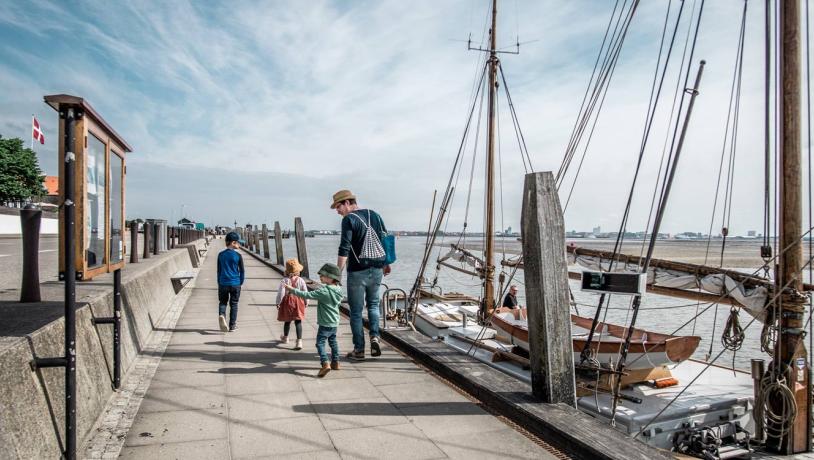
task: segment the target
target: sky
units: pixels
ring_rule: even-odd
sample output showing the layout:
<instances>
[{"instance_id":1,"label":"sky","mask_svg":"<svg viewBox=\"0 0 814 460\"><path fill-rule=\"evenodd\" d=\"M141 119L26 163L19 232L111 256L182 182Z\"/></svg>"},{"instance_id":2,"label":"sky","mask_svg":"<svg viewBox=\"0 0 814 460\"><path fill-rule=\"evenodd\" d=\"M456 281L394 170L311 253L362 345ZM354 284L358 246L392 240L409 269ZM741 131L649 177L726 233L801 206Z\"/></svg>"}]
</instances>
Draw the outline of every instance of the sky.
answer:
<instances>
[{"instance_id":1,"label":"sky","mask_svg":"<svg viewBox=\"0 0 814 460\"><path fill-rule=\"evenodd\" d=\"M127 156L126 217L189 218L211 224L273 223L292 228L294 216L301 216L307 229L339 229L340 218L329 208L334 191L350 188L363 206L380 211L391 230L426 230L434 189L443 194L459 146L483 54L466 48L469 36L475 46L484 43L490 1L454 1L156 2L8 0L0 3L0 136L29 139L31 114L37 115L47 140L35 148L45 173L57 174L57 113L43 103L43 95L65 93L84 97L135 150ZM500 56L520 125L535 171L558 171L614 4L613 0L541 1L507 0L499 2L498 47L510 49L519 40L521 54ZM644 1L636 13L574 191L564 215L566 230L618 230L636 164L667 7L672 28L679 1ZM701 58L707 63L662 227L663 232L720 232L723 205L715 198L743 2L736 0L706 1L692 65L693 76ZM742 91L729 234L763 231L763 11L754 4L748 9ZM679 28L678 41L633 200L629 230L644 230L670 118L669 109L680 74L677 68L689 23L701 0L687 0ZM501 95L497 227L519 230L524 170L505 101ZM471 170L473 149L469 148L446 230L482 230L484 147L480 145ZM470 173L473 178L469 212L466 205ZM569 193L560 189L563 204Z\"/></svg>"}]
</instances>

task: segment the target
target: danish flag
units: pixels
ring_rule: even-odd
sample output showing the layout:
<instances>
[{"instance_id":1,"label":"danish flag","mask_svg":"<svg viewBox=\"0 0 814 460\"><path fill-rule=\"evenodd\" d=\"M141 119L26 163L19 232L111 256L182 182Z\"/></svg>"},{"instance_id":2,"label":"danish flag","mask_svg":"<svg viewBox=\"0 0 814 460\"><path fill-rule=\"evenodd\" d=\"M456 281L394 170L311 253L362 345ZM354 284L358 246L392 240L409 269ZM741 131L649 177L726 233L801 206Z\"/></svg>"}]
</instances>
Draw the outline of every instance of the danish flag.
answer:
<instances>
[{"instance_id":1,"label":"danish flag","mask_svg":"<svg viewBox=\"0 0 814 460\"><path fill-rule=\"evenodd\" d=\"M32 116L33 123L32 128L32 140L39 140L40 144L44 144L44 135L36 118Z\"/></svg>"}]
</instances>

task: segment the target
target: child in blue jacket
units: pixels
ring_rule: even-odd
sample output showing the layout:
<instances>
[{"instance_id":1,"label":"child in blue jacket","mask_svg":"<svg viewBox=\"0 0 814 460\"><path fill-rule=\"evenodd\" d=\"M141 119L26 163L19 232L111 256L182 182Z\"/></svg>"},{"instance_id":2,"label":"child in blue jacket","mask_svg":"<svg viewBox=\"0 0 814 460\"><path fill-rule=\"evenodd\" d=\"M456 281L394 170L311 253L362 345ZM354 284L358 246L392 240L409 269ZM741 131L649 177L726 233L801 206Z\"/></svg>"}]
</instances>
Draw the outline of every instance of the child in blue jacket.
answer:
<instances>
[{"instance_id":1,"label":"child in blue jacket","mask_svg":"<svg viewBox=\"0 0 814 460\"><path fill-rule=\"evenodd\" d=\"M226 249L220 252L218 256L217 269L219 308L219 325L222 332L234 331L236 327L238 304L241 289L245 276L244 266L242 256L237 250L240 246L239 241L239 235L235 232L231 232L226 235ZM228 326L225 315L227 302L229 304L230 312Z\"/></svg>"}]
</instances>

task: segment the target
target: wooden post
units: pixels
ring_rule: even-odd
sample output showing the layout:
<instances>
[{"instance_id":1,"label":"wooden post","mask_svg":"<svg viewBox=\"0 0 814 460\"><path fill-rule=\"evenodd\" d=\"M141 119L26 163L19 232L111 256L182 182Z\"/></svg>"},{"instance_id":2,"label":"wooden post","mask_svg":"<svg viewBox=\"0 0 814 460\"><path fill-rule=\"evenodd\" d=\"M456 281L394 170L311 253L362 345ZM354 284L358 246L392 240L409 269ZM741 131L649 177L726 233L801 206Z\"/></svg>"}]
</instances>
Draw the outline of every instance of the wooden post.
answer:
<instances>
[{"instance_id":1,"label":"wooden post","mask_svg":"<svg viewBox=\"0 0 814 460\"><path fill-rule=\"evenodd\" d=\"M276 263L279 265L284 265L284 258L282 240L282 234L280 226L279 221L275 221L274 228L275 249L276 255Z\"/></svg>"},{"instance_id":2,"label":"wooden post","mask_svg":"<svg viewBox=\"0 0 814 460\"><path fill-rule=\"evenodd\" d=\"M301 273L302 276L306 278L310 278L309 274L307 254L303 225L300 217L295 217L295 232L297 255L300 264L304 267Z\"/></svg>"},{"instance_id":3,"label":"wooden post","mask_svg":"<svg viewBox=\"0 0 814 460\"><path fill-rule=\"evenodd\" d=\"M527 173L525 179L521 221L525 284L528 313L529 347L533 395L547 403L563 403L575 407L575 387L572 338L571 339L570 305L563 216L552 172Z\"/></svg>"},{"instance_id":4,"label":"wooden post","mask_svg":"<svg viewBox=\"0 0 814 460\"><path fill-rule=\"evenodd\" d=\"M269 260L270 256L270 251L268 237L269 237L267 225L262 223L262 238L264 258Z\"/></svg>"}]
</instances>

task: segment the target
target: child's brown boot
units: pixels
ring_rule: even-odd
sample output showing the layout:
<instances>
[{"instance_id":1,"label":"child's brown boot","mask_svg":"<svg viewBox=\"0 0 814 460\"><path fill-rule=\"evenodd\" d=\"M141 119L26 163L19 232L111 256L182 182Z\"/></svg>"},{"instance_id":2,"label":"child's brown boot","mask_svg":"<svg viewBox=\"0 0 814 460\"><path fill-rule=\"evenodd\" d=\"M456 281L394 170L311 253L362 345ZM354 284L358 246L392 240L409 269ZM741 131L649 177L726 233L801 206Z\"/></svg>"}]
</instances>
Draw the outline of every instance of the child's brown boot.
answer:
<instances>
[{"instance_id":1,"label":"child's brown boot","mask_svg":"<svg viewBox=\"0 0 814 460\"><path fill-rule=\"evenodd\" d=\"M320 370L318 373L318 377L323 377L329 373L331 369L331 367L328 362L323 362Z\"/></svg>"},{"instance_id":2,"label":"child's brown boot","mask_svg":"<svg viewBox=\"0 0 814 460\"><path fill-rule=\"evenodd\" d=\"M332 361L330 364L330 368L333 370L339 370L340 368L339 362L337 361Z\"/></svg>"}]
</instances>

